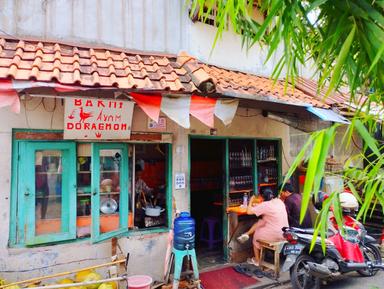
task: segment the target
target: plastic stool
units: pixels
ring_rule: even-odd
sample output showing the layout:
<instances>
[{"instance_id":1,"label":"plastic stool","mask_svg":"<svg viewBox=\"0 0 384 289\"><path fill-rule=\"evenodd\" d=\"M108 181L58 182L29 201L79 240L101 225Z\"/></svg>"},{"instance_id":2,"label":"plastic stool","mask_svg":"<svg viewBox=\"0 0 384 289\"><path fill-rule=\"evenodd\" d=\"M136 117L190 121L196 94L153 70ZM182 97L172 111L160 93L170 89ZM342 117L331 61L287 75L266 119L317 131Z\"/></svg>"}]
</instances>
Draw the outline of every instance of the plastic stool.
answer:
<instances>
[{"instance_id":1,"label":"plastic stool","mask_svg":"<svg viewBox=\"0 0 384 289\"><path fill-rule=\"evenodd\" d=\"M216 244L222 242L221 229L220 222L219 224L219 219L215 217L207 217L203 219L201 228L200 241L209 243L208 244L208 249L213 249ZM217 228L217 235L215 238L215 230Z\"/></svg>"},{"instance_id":2,"label":"plastic stool","mask_svg":"<svg viewBox=\"0 0 384 289\"><path fill-rule=\"evenodd\" d=\"M184 257L188 256L188 258L191 258L193 270L194 278L196 280L200 279L199 278L199 274L197 260L196 256L195 249L187 250L178 250L174 248L173 248L172 252L174 255L174 268L173 285L172 289L178 289L183 263Z\"/></svg>"}]
</instances>

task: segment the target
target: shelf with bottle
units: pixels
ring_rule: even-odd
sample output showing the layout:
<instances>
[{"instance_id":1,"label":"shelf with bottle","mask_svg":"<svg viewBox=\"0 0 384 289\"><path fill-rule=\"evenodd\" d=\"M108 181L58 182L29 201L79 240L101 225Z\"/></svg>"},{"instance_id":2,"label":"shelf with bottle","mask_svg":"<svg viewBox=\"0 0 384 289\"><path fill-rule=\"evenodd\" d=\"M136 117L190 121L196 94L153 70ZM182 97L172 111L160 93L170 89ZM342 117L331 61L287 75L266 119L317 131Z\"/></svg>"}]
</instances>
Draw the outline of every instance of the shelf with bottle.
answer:
<instances>
[{"instance_id":1,"label":"shelf with bottle","mask_svg":"<svg viewBox=\"0 0 384 289\"><path fill-rule=\"evenodd\" d=\"M230 194L234 194L245 193L249 193L253 191L253 188L248 188L244 189L236 190L234 189L229 191Z\"/></svg>"},{"instance_id":2,"label":"shelf with bottle","mask_svg":"<svg viewBox=\"0 0 384 289\"><path fill-rule=\"evenodd\" d=\"M277 183L276 182L272 182L270 183L259 183L258 186L261 187L271 187L269 186L273 187L271 186L277 186Z\"/></svg>"},{"instance_id":3,"label":"shelf with bottle","mask_svg":"<svg viewBox=\"0 0 384 289\"><path fill-rule=\"evenodd\" d=\"M275 144L271 144L273 143L269 144L264 144L257 147L257 162L259 163L273 161L277 161L276 154L276 148Z\"/></svg>"},{"instance_id":4,"label":"shelf with bottle","mask_svg":"<svg viewBox=\"0 0 384 289\"><path fill-rule=\"evenodd\" d=\"M230 198L228 201L228 206L231 207L235 207L239 206L243 204L243 198L241 197L237 198Z\"/></svg>"},{"instance_id":5,"label":"shelf with bottle","mask_svg":"<svg viewBox=\"0 0 384 289\"><path fill-rule=\"evenodd\" d=\"M229 182L231 192L232 191L240 190L249 189L253 187L253 179L252 175L247 175L243 176L231 176Z\"/></svg>"},{"instance_id":6,"label":"shelf with bottle","mask_svg":"<svg viewBox=\"0 0 384 289\"><path fill-rule=\"evenodd\" d=\"M229 165L230 169L235 169L252 168L252 154L245 149L245 150L238 151L234 152L229 152Z\"/></svg>"},{"instance_id":7,"label":"shelf with bottle","mask_svg":"<svg viewBox=\"0 0 384 289\"><path fill-rule=\"evenodd\" d=\"M278 168L275 166L271 167L260 167L258 172L258 176L259 184L264 183L276 183L278 179Z\"/></svg>"}]
</instances>

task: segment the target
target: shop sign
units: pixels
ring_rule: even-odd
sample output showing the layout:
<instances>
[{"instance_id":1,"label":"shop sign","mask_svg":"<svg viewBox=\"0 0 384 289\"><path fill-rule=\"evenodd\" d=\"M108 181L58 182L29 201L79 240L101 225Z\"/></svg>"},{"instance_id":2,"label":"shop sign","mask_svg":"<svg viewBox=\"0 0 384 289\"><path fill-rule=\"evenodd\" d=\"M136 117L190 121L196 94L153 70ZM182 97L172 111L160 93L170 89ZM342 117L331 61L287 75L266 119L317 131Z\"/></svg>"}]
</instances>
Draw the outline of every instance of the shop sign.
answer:
<instances>
[{"instance_id":1,"label":"shop sign","mask_svg":"<svg viewBox=\"0 0 384 289\"><path fill-rule=\"evenodd\" d=\"M125 101L112 99L99 99L69 98L65 100L64 127L64 139L130 139L132 118L134 103L129 101Z\"/></svg>"},{"instance_id":2,"label":"shop sign","mask_svg":"<svg viewBox=\"0 0 384 289\"><path fill-rule=\"evenodd\" d=\"M149 118L148 119L148 129L155 129L162 130L166 130L166 118L164 117L159 117L158 122L156 122L153 120Z\"/></svg>"}]
</instances>

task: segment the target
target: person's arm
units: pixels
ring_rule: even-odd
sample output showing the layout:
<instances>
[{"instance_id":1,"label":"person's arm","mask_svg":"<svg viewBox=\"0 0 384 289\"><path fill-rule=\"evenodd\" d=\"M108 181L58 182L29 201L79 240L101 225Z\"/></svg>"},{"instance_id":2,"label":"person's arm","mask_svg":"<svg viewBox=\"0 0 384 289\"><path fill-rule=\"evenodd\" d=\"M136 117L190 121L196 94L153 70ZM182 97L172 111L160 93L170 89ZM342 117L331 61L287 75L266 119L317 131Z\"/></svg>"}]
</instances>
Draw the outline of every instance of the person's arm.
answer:
<instances>
[{"instance_id":1,"label":"person's arm","mask_svg":"<svg viewBox=\"0 0 384 289\"><path fill-rule=\"evenodd\" d=\"M248 203L247 209L247 213L248 215L252 215L254 214L252 204L253 204L255 199L255 195L252 195Z\"/></svg>"},{"instance_id":2,"label":"person's arm","mask_svg":"<svg viewBox=\"0 0 384 289\"><path fill-rule=\"evenodd\" d=\"M252 196L249 202L247 209L247 214L250 215L254 215L259 216L265 213L265 209L267 205L268 202L263 202L259 204L257 204L253 206L254 200L257 197L253 196Z\"/></svg>"}]
</instances>

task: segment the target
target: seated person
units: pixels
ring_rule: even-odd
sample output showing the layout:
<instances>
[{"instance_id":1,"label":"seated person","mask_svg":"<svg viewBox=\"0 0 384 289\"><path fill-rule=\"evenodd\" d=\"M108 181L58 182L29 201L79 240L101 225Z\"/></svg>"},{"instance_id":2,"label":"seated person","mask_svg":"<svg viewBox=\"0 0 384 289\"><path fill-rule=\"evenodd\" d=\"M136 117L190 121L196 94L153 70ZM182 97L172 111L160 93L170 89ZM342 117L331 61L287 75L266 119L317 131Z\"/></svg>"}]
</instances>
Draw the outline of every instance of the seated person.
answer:
<instances>
[{"instance_id":1,"label":"seated person","mask_svg":"<svg viewBox=\"0 0 384 289\"><path fill-rule=\"evenodd\" d=\"M291 184L287 183L280 186L279 189L281 191L280 196L281 200L284 202L288 216L289 227L306 228L312 228L312 223L308 208L302 223L300 225L300 215L302 200L302 194L294 193Z\"/></svg>"},{"instance_id":2,"label":"seated person","mask_svg":"<svg viewBox=\"0 0 384 289\"><path fill-rule=\"evenodd\" d=\"M249 235L253 234L253 242L254 258L250 258L247 262L259 267L260 257L260 245L257 241L260 239L272 242L282 241L284 240L283 235L282 228L288 226L288 217L285 208L285 206L281 199L275 198L272 191L268 190L263 190L260 194L263 198L263 202L259 204L253 205L255 201L256 196L252 196L247 207L247 214L250 215L254 214L259 217L262 217L245 233L238 237L238 242L244 242L249 239Z\"/></svg>"}]
</instances>

